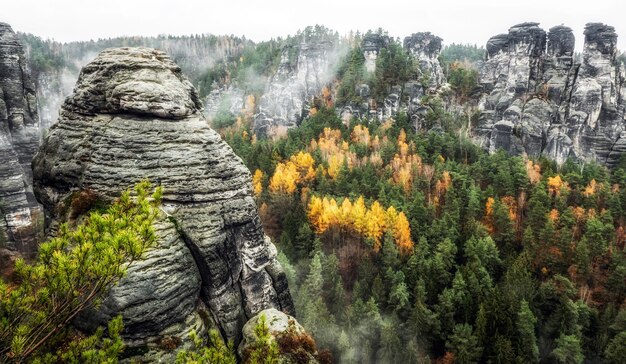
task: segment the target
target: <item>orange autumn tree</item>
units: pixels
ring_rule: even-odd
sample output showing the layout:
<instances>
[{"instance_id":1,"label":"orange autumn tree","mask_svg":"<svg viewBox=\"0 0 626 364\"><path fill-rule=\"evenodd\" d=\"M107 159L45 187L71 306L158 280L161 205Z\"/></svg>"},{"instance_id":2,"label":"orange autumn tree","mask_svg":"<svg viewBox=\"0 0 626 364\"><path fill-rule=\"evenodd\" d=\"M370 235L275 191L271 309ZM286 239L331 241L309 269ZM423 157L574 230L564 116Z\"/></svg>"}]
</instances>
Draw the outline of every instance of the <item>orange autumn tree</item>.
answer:
<instances>
[{"instance_id":1,"label":"orange autumn tree","mask_svg":"<svg viewBox=\"0 0 626 364\"><path fill-rule=\"evenodd\" d=\"M278 163L269 183L269 188L272 193L277 193L292 194L296 191L297 187L312 181L315 177L315 162L312 156L308 153L302 151L292 156L284 163Z\"/></svg>"},{"instance_id":2,"label":"orange autumn tree","mask_svg":"<svg viewBox=\"0 0 626 364\"><path fill-rule=\"evenodd\" d=\"M380 251L382 238L386 232L391 234L400 251L404 254L409 254L414 246L410 236L410 227L407 217L403 212L399 212L392 206L385 210L378 201L374 201L368 209L361 195L354 203L346 197L340 204L334 198L313 196L309 201L307 215L317 234L321 235L333 228L354 233L364 238L369 238L374 242L373 250Z\"/></svg>"},{"instance_id":3,"label":"orange autumn tree","mask_svg":"<svg viewBox=\"0 0 626 364\"><path fill-rule=\"evenodd\" d=\"M548 178L547 183L548 189L550 193L554 195L559 196L564 188L566 189L568 188L568 184L564 181L562 179L560 175L556 175L556 176Z\"/></svg>"}]
</instances>

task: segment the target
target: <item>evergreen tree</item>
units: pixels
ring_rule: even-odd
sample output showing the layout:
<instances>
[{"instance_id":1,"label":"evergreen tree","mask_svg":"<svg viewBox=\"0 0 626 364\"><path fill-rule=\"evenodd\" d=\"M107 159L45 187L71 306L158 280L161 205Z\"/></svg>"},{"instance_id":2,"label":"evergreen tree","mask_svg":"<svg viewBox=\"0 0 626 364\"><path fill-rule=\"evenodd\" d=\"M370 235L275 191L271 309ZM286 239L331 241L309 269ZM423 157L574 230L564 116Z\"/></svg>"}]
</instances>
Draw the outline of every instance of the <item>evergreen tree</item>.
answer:
<instances>
[{"instance_id":1,"label":"evergreen tree","mask_svg":"<svg viewBox=\"0 0 626 364\"><path fill-rule=\"evenodd\" d=\"M523 299L517 318L517 328L519 335L519 356L523 362L532 363L538 362L539 356L538 358L539 352L536 340L535 331L535 327L537 320L535 316L529 307L527 302Z\"/></svg>"}]
</instances>

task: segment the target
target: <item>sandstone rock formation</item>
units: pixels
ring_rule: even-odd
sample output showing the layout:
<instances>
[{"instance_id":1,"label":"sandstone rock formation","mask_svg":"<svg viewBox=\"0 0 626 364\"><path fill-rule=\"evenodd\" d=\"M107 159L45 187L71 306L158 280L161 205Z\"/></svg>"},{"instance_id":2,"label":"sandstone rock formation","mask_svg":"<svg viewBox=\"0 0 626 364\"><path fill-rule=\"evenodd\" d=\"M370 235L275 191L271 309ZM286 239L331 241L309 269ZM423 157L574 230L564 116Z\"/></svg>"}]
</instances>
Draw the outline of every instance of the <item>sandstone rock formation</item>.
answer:
<instances>
[{"instance_id":1,"label":"sandstone rock formation","mask_svg":"<svg viewBox=\"0 0 626 364\"><path fill-rule=\"evenodd\" d=\"M335 45L327 39L323 39L303 37L302 42L295 46L287 46L282 51L280 63L277 71L271 79L258 105L258 112L254 120L254 130L261 135L270 135L282 134L287 129L297 126L308 113L310 103L334 77L334 72L339 56L335 54Z\"/></svg>"},{"instance_id":2,"label":"sandstone rock formation","mask_svg":"<svg viewBox=\"0 0 626 364\"><path fill-rule=\"evenodd\" d=\"M124 189L145 178L164 187L162 214L155 225L158 242L140 261L133 264L124 278L111 291L98 310L82 316L75 324L87 330L102 324L113 315L122 314L125 322L124 336L130 347L156 347L166 335L183 339L192 327L202 332L205 326L216 325L225 338L239 340L244 323L263 309L274 308L293 313L293 307L285 276L277 260L275 247L263 232L251 191L250 172L218 134L209 128L201 113L201 105L195 90L175 63L163 52L146 48L112 48L102 52L82 70L73 93L63 104L59 120L51 129L33 163L35 193L53 219L57 218L58 208L76 190L91 190L104 199L112 199Z\"/></svg>"},{"instance_id":3,"label":"sandstone rock formation","mask_svg":"<svg viewBox=\"0 0 626 364\"><path fill-rule=\"evenodd\" d=\"M552 27L547 34L535 23L524 23L512 27L507 34L495 36L488 41L486 58L479 78L486 94L481 101L482 113L479 125L473 130L475 141L493 153L496 149L503 149L513 154L535 156L544 155L561 163L570 158L612 165L616 164L626 147L624 124L624 111L626 107L626 80L624 68L616 58L616 35L613 27L597 23L588 23L585 30L585 42L582 63L574 62L574 37L571 29L563 26Z\"/></svg>"},{"instance_id":4,"label":"sandstone rock formation","mask_svg":"<svg viewBox=\"0 0 626 364\"><path fill-rule=\"evenodd\" d=\"M420 65L420 70L424 76L428 76L430 87L434 89L441 87L446 81L442 66L441 65L438 58L442 45L442 38L434 35L429 32L424 32L420 33L415 33L410 36L405 37L404 42L404 48L414 56Z\"/></svg>"},{"instance_id":5,"label":"sandstone rock formation","mask_svg":"<svg viewBox=\"0 0 626 364\"><path fill-rule=\"evenodd\" d=\"M374 118L382 121L396 116L399 112L404 111L411 118L416 129L420 129L422 119L428 108L422 104L422 98L425 94L438 92L447 82L438 58L441 50L442 39L428 32L415 33L410 36L405 37L403 46L406 51L413 56L419 67L420 74L419 79L409 81L400 85L392 85L382 104L376 105L370 96L370 90L368 84L357 85L356 93L364 102L357 104L344 105L341 111L342 119L347 122L354 116L358 119L367 118ZM388 47L391 41L387 36L374 33L365 35L361 43L361 47L365 61L366 72L371 73L375 72L377 59L381 50Z\"/></svg>"},{"instance_id":6,"label":"sandstone rock formation","mask_svg":"<svg viewBox=\"0 0 626 364\"><path fill-rule=\"evenodd\" d=\"M250 348L257 343L259 339L255 331L255 327L260 323L261 317L265 317L265 323L268 329L270 342L278 341L278 345L280 353L279 364L291 364L304 363L315 364L320 362L317 357L319 353L315 349L310 347L313 340L303 342L303 338L311 339L304 328L292 317L282 312L272 309L268 309L261 312L249 320L245 325L243 329L243 339L238 348L238 353L240 357L244 358L246 349ZM286 334L291 336L288 342L290 347L286 348L282 347L280 337Z\"/></svg>"},{"instance_id":7,"label":"sandstone rock formation","mask_svg":"<svg viewBox=\"0 0 626 364\"><path fill-rule=\"evenodd\" d=\"M30 79L22 46L9 24L0 23L0 246L26 254L32 254L36 249L37 238L43 230L43 212L33 195L32 182L31 162L39 146L40 132L34 85Z\"/></svg>"},{"instance_id":8,"label":"sandstone rock formation","mask_svg":"<svg viewBox=\"0 0 626 364\"><path fill-rule=\"evenodd\" d=\"M371 73L375 72L376 66L376 61L378 57L379 52L383 49L388 47L390 41L389 37L374 33L364 35L361 46L365 60L365 66L366 72Z\"/></svg>"}]
</instances>

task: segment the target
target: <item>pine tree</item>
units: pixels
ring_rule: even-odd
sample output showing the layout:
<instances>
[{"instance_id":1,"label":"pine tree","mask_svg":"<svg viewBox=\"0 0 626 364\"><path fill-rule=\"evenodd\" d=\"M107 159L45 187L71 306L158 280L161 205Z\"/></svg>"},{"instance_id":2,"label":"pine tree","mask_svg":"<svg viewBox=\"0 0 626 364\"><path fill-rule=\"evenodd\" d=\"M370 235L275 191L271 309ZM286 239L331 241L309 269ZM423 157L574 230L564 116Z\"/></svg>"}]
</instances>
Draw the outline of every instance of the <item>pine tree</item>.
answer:
<instances>
[{"instance_id":1,"label":"pine tree","mask_svg":"<svg viewBox=\"0 0 626 364\"><path fill-rule=\"evenodd\" d=\"M2 281L0 285L0 310L2 317L0 324L0 353L18 362L26 361L35 354L56 351L55 347L47 347L48 343L58 343L67 332L66 328L75 316L93 306L124 274L128 265L140 257L147 248L155 242L156 236L152 225L159 213L155 206L160 202L162 191L159 187L150 197L151 184L143 182L135 187L135 197L131 198L131 191L125 191L104 213L92 212L83 223L73 230L66 224L61 225L58 236L40 245L38 259L31 265L20 259L16 262L15 271L19 278L17 286L10 287Z\"/></svg>"},{"instance_id":2,"label":"pine tree","mask_svg":"<svg viewBox=\"0 0 626 364\"><path fill-rule=\"evenodd\" d=\"M470 364L478 362L482 352L482 347L478 346L478 338L473 334L471 325L467 324L456 324L453 332L446 343L446 348L455 354L455 363L464 364Z\"/></svg>"},{"instance_id":3,"label":"pine tree","mask_svg":"<svg viewBox=\"0 0 626 364\"><path fill-rule=\"evenodd\" d=\"M535 331L535 327L537 320L532 311L531 311L527 302L524 299L521 304L517 319L517 324L516 324L519 335L519 356L522 360L522 362L533 363L537 362L539 358L538 359L539 352L536 340Z\"/></svg>"}]
</instances>

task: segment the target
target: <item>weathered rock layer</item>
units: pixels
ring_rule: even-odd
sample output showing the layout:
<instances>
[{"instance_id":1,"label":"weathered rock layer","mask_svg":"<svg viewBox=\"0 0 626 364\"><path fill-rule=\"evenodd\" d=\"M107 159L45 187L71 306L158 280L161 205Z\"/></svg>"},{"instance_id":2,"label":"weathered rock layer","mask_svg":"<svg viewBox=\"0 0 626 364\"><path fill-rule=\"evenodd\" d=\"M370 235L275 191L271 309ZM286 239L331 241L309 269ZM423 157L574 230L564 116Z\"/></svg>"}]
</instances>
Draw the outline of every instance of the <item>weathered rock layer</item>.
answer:
<instances>
[{"instance_id":1,"label":"weathered rock layer","mask_svg":"<svg viewBox=\"0 0 626 364\"><path fill-rule=\"evenodd\" d=\"M581 64L574 61L574 37L571 28L560 26L551 28L547 34L535 23L524 23L512 27L507 34L495 36L488 41L486 59L481 72L480 81L486 93L481 103L482 115L479 124L474 129L474 139L491 152L501 148L511 153L535 156L544 155L562 164L567 158L585 161L594 161L611 166L617 163L621 155L626 149L625 113L626 105L626 73L622 64L617 60L616 35L613 27L598 23L588 23L585 30L585 43Z\"/></svg>"},{"instance_id":2,"label":"weathered rock layer","mask_svg":"<svg viewBox=\"0 0 626 364\"><path fill-rule=\"evenodd\" d=\"M166 333L180 337L192 325L203 327L199 322L204 305L224 336L237 340L247 319L264 309L273 308L294 312L284 273L277 262L275 248L263 231L252 196L249 171L217 133L210 129L200 113L201 106L194 88L181 73L181 69L161 51L145 48L115 48L104 51L82 70L74 91L62 107L59 120L51 129L33 163L35 192L53 218L58 206L75 190L90 190L109 200L142 179L147 179L164 187L163 212L155 225L159 242L139 262L132 265L127 275L110 293L98 311L83 316L77 323L81 327L90 328L100 325L113 315L122 314L126 325L125 338L135 346L153 343Z\"/></svg>"},{"instance_id":3,"label":"weathered rock layer","mask_svg":"<svg viewBox=\"0 0 626 364\"><path fill-rule=\"evenodd\" d=\"M32 182L31 161L39 146L40 132L34 85L30 79L22 47L17 37L8 24L0 23L0 243L11 250L15 250L28 255L35 251L38 236L43 230L43 211L32 193Z\"/></svg>"}]
</instances>

